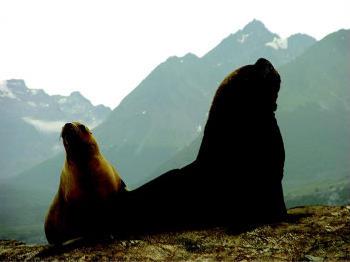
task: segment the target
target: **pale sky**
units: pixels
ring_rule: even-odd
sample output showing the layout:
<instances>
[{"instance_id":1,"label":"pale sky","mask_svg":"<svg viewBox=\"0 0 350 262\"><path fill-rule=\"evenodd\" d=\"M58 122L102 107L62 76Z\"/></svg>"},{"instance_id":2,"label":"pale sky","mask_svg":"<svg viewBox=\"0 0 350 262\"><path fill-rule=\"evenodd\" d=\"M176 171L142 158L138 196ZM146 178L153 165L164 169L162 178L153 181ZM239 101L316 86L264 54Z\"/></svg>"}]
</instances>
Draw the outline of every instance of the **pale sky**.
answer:
<instances>
[{"instance_id":1,"label":"pale sky","mask_svg":"<svg viewBox=\"0 0 350 262\"><path fill-rule=\"evenodd\" d=\"M201 56L217 45L222 39L242 28L249 22L255 18L263 22L267 28L283 37L296 33L306 33L318 39L342 28L350 29L350 0L297 0L289 1L275 0L253 1L215 0L211 1L201 0L124 0L0 0L0 80L15 78L24 79L29 88L40 88L51 94L67 95L74 91L79 91L95 104L104 104L113 108L159 64L172 55L182 56L189 52Z\"/></svg>"}]
</instances>

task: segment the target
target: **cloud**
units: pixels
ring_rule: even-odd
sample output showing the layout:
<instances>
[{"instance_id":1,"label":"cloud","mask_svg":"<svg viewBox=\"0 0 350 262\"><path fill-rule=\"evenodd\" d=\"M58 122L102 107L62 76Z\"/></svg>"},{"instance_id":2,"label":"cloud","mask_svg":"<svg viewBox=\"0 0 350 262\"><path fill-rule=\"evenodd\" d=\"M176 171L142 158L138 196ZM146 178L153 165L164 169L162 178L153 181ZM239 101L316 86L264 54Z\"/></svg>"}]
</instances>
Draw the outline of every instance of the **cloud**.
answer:
<instances>
[{"instance_id":1,"label":"cloud","mask_svg":"<svg viewBox=\"0 0 350 262\"><path fill-rule=\"evenodd\" d=\"M277 50L280 49L287 49L288 47L288 40L286 37L285 39L277 37L273 37L275 38L270 42L266 43L265 45L273 48Z\"/></svg>"},{"instance_id":2,"label":"cloud","mask_svg":"<svg viewBox=\"0 0 350 262\"><path fill-rule=\"evenodd\" d=\"M43 133L60 133L62 128L65 123L70 122L72 122L70 120L52 121L42 120L29 117L22 117L22 120L36 128L39 131ZM92 129L99 125L102 121L98 121L94 118L89 122L84 121L77 119L79 120L74 120L85 124L91 129Z\"/></svg>"},{"instance_id":3,"label":"cloud","mask_svg":"<svg viewBox=\"0 0 350 262\"><path fill-rule=\"evenodd\" d=\"M66 122L64 121L50 121L35 119L28 117L23 117L22 119L27 123L33 126L39 131L45 133L58 133L60 132L62 127Z\"/></svg>"}]
</instances>

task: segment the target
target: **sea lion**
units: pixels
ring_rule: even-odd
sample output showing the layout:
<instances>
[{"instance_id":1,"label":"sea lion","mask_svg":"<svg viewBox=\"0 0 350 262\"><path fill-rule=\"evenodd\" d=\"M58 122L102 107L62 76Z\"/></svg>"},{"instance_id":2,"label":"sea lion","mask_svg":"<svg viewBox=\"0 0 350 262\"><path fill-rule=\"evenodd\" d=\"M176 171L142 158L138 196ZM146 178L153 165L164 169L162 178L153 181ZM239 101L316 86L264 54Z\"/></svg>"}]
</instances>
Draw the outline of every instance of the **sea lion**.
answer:
<instances>
[{"instance_id":1,"label":"sea lion","mask_svg":"<svg viewBox=\"0 0 350 262\"><path fill-rule=\"evenodd\" d=\"M202 177L211 178L211 182L219 186L214 188L213 193L216 197L215 204L218 215L212 219L230 223L235 222L239 224L246 223L267 223L284 219L286 215L286 210L281 182L283 177L285 154L283 139L275 115L277 108L277 100L281 82L281 78L278 72L268 60L260 57L255 64L243 66L227 76L220 85L214 97L205 128L202 143L196 161L200 167Z\"/></svg>"},{"instance_id":2,"label":"sea lion","mask_svg":"<svg viewBox=\"0 0 350 262\"><path fill-rule=\"evenodd\" d=\"M118 193L127 190L124 183L113 166L104 158L92 133L86 126L78 122L64 124L61 135L66 154L65 162L61 174L59 187L47 214L45 221L45 232L48 242L52 244L58 244L73 238L89 235L97 231L99 220L99 212L101 207L113 193Z\"/></svg>"},{"instance_id":3,"label":"sea lion","mask_svg":"<svg viewBox=\"0 0 350 262\"><path fill-rule=\"evenodd\" d=\"M199 152L195 161L185 167L169 171L137 189L116 196L109 209L110 226L114 232L146 231L180 228L185 226L198 227L210 225L223 225L231 227L272 222L283 220L287 214L283 196L282 182L285 153L282 137L275 116L275 112L277 108L277 99L281 81L280 75L268 60L261 58L254 64L244 66L234 71L225 78L218 88L212 103ZM124 212L122 217L118 212L121 207Z\"/></svg>"}]
</instances>

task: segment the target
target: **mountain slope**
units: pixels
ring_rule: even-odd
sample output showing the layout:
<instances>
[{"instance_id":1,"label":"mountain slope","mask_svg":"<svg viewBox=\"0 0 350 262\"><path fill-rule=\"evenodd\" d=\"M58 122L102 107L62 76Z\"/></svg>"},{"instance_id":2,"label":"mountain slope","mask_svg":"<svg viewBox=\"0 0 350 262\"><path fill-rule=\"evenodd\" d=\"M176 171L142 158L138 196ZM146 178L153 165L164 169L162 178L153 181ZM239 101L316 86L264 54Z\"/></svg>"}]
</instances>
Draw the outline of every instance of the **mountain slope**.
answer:
<instances>
[{"instance_id":1,"label":"mountain slope","mask_svg":"<svg viewBox=\"0 0 350 262\"><path fill-rule=\"evenodd\" d=\"M308 49L305 53L289 63L279 68L282 79L282 86L278 101L279 107L277 114L278 121L281 129L285 144L286 154L285 175L284 182L287 199L291 199L290 205L305 204L305 197L312 200L312 204L343 204L350 200L350 192L343 191L344 187L350 188L350 172L349 158L350 154L350 144L349 140L350 132L350 51L348 47L350 43L350 30L341 30L326 37ZM195 159L201 142L201 137L198 137L192 144L181 151L173 158L163 163L153 175L160 174L168 170L186 165Z\"/></svg>"},{"instance_id":2,"label":"mountain slope","mask_svg":"<svg viewBox=\"0 0 350 262\"><path fill-rule=\"evenodd\" d=\"M181 58L172 57L160 65L126 97L103 124L96 129L96 135L104 147L107 155L118 168L128 185L132 188L140 185L155 171L160 164L174 156L179 150L188 145L196 138L203 128L214 92L221 81L228 73L239 66L256 61L260 56L265 56L278 66L291 61L315 42L313 38L303 35L295 35L290 38L291 45L287 46L288 40L284 40L283 44L279 43L280 39L277 35L270 32L261 22L254 20L243 29L229 36L202 58L189 54ZM250 36L243 40L246 35Z\"/></svg>"},{"instance_id":3,"label":"mountain slope","mask_svg":"<svg viewBox=\"0 0 350 262\"><path fill-rule=\"evenodd\" d=\"M350 167L349 163L350 149L349 139L350 133L350 52L349 48L350 40L350 30L341 30L327 36L307 51L302 56L280 69L285 88L281 92L279 103L282 107L279 113L280 125L283 133L287 151L285 184L289 187L291 192L300 191L300 187L319 187L321 182L325 185L330 186L345 178L350 178Z\"/></svg>"},{"instance_id":4,"label":"mountain slope","mask_svg":"<svg viewBox=\"0 0 350 262\"><path fill-rule=\"evenodd\" d=\"M1 113L0 118L0 142L2 146L0 148L0 163L1 169L0 174L0 178L10 177L31 167L52 156L61 151L59 136L61 128L65 122L76 120L82 121L90 125L95 126L102 122L110 112L110 109L101 105L95 107L85 98L78 92L74 92L69 96L66 97L57 95L51 96L45 93L43 90L27 88L23 80L8 80L0 83L0 109Z\"/></svg>"},{"instance_id":5,"label":"mountain slope","mask_svg":"<svg viewBox=\"0 0 350 262\"><path fill-rule=\"evenodd\" d=\"M287 63L304 52L304 50L313 45L316 41L315 39L307 35L301 34L295 34L286 39L283 39L276 34L269 31L262 22L254 19L253 21L237 32L228 36L216 47L207 53L203 58L204 60L209 61L214 65L224 67L231 70L244 64L250 64L255 62L260 57L264 57L273 62L274 65L281 65Z\"/></svg>"}]
</instances>

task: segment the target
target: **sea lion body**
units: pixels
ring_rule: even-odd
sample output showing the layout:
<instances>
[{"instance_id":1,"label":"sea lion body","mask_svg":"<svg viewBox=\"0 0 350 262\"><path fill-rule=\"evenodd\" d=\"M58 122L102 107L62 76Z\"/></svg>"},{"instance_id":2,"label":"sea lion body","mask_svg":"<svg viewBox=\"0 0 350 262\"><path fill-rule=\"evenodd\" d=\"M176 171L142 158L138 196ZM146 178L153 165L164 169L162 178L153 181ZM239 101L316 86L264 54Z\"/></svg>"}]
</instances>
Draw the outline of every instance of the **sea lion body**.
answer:
<instances>
[{"instance_id":1,"label":"sea lion body","mask_svg":"<svg viewBox=\"0 0 350 262\"><path fill-rule=\"evenodd\" d=\"M170 229L187 226L200 227L210 225L223 225L235 227L237 225L266 223L283 220L286 212L281 181L283 177L285 154L282 137L275 116L276 104L281 80L279 75L270 62L265 59L259 59L255 64L244 66L229 74L222 82L218 88L212 103L199 152L195 161L183 168L172 170L158 177L137 189L117 197L110 209L111 227L116 232L137 230L142 231ZM111 215L116 207L121 207L125 212L121 218L117 213ZM117 220L122 222L112 223Z\"/></svg>"},{"instance_id":2,"label":"sea lion body","mask_svg":"<svg viewBox=\"0 0 350 262\"><path fill-rule=\"evenodd\" d=\"M45 231L47 239L49 243L60 243L73 238L89 235L99 230L100 212L103 205L109 198L114 193L125 191L125 185L114 168L104 157L99 150L98 145L90 130L85 126L77 122L65 124L62 130L62 137L66 152L66 159L61 174L59 188L57 193L49 209L45 222Z\"/></svg>"},{"instance_id":3,"label":"sea lion body","mask_svg":"<svg viewBox=\"0 0 350 262\"><path fill-rule=\"evenodd\" d=\"M224 221L229 224L235 223L262 223L282 220L286 214L282 186L282 181L284 169L285 153L283 141L275 115L277 108L277 101L281 80L280 76L270 62L265 59L258 59L255 64L244 66L229 74L222 82L218 88L213 100L204 132L202 143L196 160L199 166L198 178L211 178L211 184L215 183L216 187L213 187L212 194L214 195L212 205L218 206L218 213L213 214L212 221Z\"/></svg>"},{"instance_id":4,"label":"sea lion body","mask_svg":"<svg viewBox=\"0 0 350 262\"><path fill-rule=\"evenodd\" d=\"M211 225L232 226L245 224L249 225L263 223L268 223L284 219L286 212L283 195L282 183L285 154L282 137L275 117L276 103L281 80L279 75L270 62L265 59L259 59L255 64L244 66L231 73L219 86L212 103L199 152L195 161L185 167L169 171L133 191L123 191L119 183L115 184L110 171L105 176L111 185L106 198L98 189L106 187L94 182L94 176L89 175L89 170L99 170L92 160L86 161L83 156L71 161L69 156L77 157L81 154L70 154L70 148L66 146L67 162L63 171L60 188L49 213L49 221L55 221L47 224L47 228L54 224L56 234L46 233L50 243L51 235L57 236L62 228L64 237L77 235L76 231L84 233L102 224L93 219L101 219L111 233L134 233L162 230L170 230L187 227L199 227ZM69 222L61 222L60 217L64 217ZM102 164L103 170L110 170L106 165ZM87 147L80 152L90 152ZM98 183L104 181L97 178ZM98 159L97 163L104 162ZM96 174L105 174L99 171ZM95 192L92 197L90 192ZM96 218L96 213L101 215ZM92 167L85 163L91 163ZM69 164L73 161L74 165Z\"/></svg>"}]
</instances>

